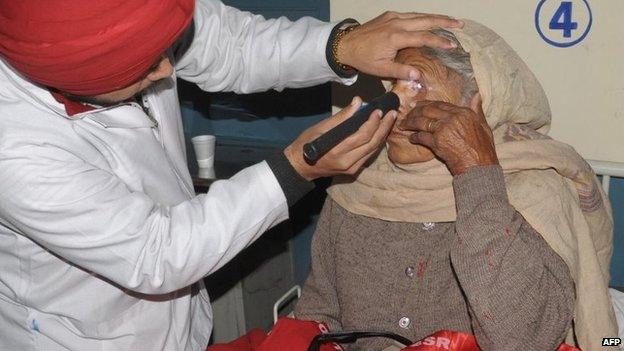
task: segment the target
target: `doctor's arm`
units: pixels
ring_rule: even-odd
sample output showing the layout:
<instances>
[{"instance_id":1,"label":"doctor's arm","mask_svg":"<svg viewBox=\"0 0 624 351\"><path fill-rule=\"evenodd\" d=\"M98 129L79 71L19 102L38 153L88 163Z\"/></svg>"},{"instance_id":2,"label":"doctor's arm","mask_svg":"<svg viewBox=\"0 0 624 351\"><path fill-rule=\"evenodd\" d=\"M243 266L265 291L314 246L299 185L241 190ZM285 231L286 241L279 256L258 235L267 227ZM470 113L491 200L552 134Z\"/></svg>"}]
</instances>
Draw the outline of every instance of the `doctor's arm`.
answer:
<instances>
[{"instance_id":1,"label":"doctor's arm","mask_svg":"<svg viewBox=\"0 0 624 351\"><path fill-rule=\"evenodd\" d=\"M188 48L175 65L178 77L197 84L204 91L232 91L238 93L250 93L275 89L308 87L331 81L354 82L355 72L341 69L336 60L343 64L372 75L409 79L411 74L420 74L411 66L394 63L397 51L406 47L419 47L424 45L443 48L451 48L449 41L432 34L427 30L438 27L460 27L462 23L442 15L402 14L388 12L344 35L334 51L331 46L343 26L324 22L308 17L293 22L284 17L269 19L233 8L213 0L197 0L194 18L194 36Z\"/></svg>"},{"instance_id":2,"label":"doctor's arm","mask_svg":"<svg viewBox=\"0 0 624 351\"><path fill-rule=\"evenodd\" d=\"M104 277L125 288L147 294L163 294L186 287L219 268L268 229L287 218L288 214L287 202L278 182L266 163L261 163L244 170L228 180L215 182L207 194L197 196L173 206L159 204L145 193L132 191L112 173L92 166L69 151L49 146L26 145L0 154L0 181L6 191L0 192L0 213L10 227L66 260L84 269Z\"/></svg>"},{"instance_id":3,"label":"doctor's arm","mask_svg":"<svg viewBox=\"0 0 624 351\"><path fill-rule=\"evenodd\" d=\"M171 206L162 205L144 193L132 191L113 172L95 167L61 146L22 143L19 147L0 149L0 182L5 190L0 192L0 218L7 219L6 225L74 264L132 290L148 294L168 293L190 285L221 267L270 228L288 218L288 207L312 188L312 179L346 173L354 174L382 142L393 125L393 117L374 113L358 132L344 140L312 166L304 162L302 155L302 145L348 118L360 106L357 99L350 106L304 131L283 153L246 169L229 179L212 183L209 192Z\"/></svg>"},{"instance_id":4,"label":"doctor's arm","mask_svg":"<svg viewBox=\"0 0 624 351\"><path fill-rule=\"evenodd\" d=\"M201 0L196 2L194 21L194 36L189 48L176 63L176 73L178 77L197 84L204 91L230 91L238 93L251 93L272 89L281 90L287 87L296 88L312 86L339 79L327 63L325 54L327 41L334 25L308 17L293 22L284 17L268 20L261 16L239 10L214 0Z\"/></svg>"}]
</instances>

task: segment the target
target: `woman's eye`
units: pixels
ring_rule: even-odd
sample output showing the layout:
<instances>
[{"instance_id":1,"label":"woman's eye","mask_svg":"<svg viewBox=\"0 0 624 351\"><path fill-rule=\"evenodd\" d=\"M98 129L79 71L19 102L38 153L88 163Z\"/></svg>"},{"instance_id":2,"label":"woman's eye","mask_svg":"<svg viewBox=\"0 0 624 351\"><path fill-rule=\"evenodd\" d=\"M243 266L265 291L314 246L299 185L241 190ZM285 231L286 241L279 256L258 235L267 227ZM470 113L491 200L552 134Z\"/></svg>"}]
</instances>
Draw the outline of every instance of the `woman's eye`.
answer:
<instances>
[{"instance_id":1,"label":"woman's eye","mask_svg":"<svg viewBox=\"0 0 624 351\"><path fill-rule=\"evenodd\" d=\"M423 89L425 88L424 84L420 81L416 80L414 81L408 81L408 87L417 93L418 93Z\"/></svg>"}]
</instances>

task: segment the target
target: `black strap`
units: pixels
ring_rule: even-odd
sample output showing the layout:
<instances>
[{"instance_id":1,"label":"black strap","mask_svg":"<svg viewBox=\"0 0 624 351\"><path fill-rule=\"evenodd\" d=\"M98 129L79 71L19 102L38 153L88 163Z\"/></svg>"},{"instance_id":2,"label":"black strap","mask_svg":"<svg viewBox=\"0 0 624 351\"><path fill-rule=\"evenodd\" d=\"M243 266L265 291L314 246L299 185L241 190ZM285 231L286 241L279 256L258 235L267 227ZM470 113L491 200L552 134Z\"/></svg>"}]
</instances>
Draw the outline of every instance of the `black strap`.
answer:
<instances>
[{"instance_id":1,"label":"black strap","mask_svg":"<svg viewBox=\"0 0 624 351\"><path fill-rule=\"evenodd\" d=\"M317 335L312 341L307 351L319 351L321 346L326 343L333 342L343 344L348 344L355 343L357 340L365 338L374 338L379 337L391 339L407 346L413 344L412 341L400 335L392 333L369 331L360 331L358 332L335 332Z\"/></svg>"},{"instance_id":2,"label":"black strap","mask_svg":"<svg viewBox=\"0 0 624 351\"><path fill-rule=\"evenodd\" d=\"M357 73L356 69L348 70L343 69L338 63L337 59L334 55L333 50L333 44L335 40L338 33L339 33L350 25L356 25L360 23L353 18L349 18L342 21L335 26L334 27L331 32L326 46L326 58L328 63L330 67L339 77L344 78L350 78L354 77Z\"/></svg>"}]
</instances>

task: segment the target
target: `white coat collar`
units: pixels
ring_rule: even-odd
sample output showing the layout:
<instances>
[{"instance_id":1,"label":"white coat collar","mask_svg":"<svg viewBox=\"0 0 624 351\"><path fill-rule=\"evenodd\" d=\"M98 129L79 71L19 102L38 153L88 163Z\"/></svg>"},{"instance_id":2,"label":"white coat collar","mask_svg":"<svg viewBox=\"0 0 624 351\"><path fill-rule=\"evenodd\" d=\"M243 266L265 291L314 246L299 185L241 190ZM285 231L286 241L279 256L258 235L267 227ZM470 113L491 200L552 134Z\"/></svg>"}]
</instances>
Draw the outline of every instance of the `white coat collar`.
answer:
<instances>
[{"instance_id":1,"label":"white coat collar","mask_svg":"<svg viewBox=\"0 0 624 351\"><path fill-rule=\"evenodd\" d=\"M9 100L16 99L25 100L38 107L48 110L61 117L68 119L81 119L86 116L109 110L122 106L137 104L131 103L122 103L118 105L95 108L91 110L69 116L66 111L64 105L56 100L51 94L48 89L29 80L22 75L0 58L0 100L6 99Z\"/></svg>"}]
</instances>

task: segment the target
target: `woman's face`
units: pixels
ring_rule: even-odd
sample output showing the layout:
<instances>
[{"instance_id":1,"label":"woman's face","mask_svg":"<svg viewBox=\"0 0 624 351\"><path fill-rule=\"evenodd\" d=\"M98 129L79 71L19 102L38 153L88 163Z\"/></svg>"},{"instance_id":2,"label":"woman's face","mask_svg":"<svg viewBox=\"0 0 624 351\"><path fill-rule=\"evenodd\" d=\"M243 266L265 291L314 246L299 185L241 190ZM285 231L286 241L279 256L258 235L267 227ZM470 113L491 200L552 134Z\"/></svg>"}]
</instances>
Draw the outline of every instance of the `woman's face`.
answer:
<instances>
[{"instance_id":1,"label":"woman's face","mask_svg":"<svg viewBox=\"0 0 624 351\"><path fill-rule=\"evenodd\" d=\"M399 123L416 105L418 101L427 100L443 101L459 105L461 101L461 90L463 83L459 74L447 68L437 61L423 54L416 48L401 50L396 58L397 62L411 65L419 69L421 76L418 82L396 81L391 90L399 95L401 103L397 122L388 137L387 142L389 159L396 164L412 164L432 160L435 156L429 148L423 146L410 143L408 139L412 132L401 131L398 127Z\"/></svg>"}]
</instances>

